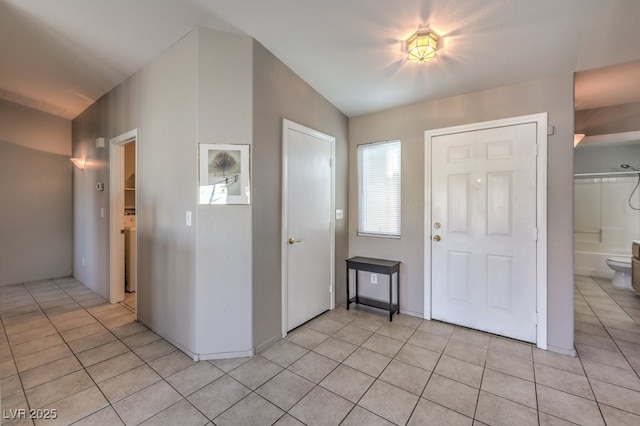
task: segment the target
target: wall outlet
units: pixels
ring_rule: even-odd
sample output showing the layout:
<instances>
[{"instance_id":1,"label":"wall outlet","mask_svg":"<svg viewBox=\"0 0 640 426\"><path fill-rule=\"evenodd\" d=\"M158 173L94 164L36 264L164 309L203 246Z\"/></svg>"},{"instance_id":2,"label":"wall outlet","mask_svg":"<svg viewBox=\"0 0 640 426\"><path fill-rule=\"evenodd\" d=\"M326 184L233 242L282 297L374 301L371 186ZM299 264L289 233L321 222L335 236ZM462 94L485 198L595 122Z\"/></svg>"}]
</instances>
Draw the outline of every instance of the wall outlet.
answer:
<instances>
[{"instance_id":1,"label":"wall outlet","mask_svg":"<svg viewBox=\"0 0 640 426\"><path fill-rule=\"evenodd\" d=\"M371 276L371 283L373 284L377 284L377 275L376 273L372 273Z\"/></svg>"}]
</instances>

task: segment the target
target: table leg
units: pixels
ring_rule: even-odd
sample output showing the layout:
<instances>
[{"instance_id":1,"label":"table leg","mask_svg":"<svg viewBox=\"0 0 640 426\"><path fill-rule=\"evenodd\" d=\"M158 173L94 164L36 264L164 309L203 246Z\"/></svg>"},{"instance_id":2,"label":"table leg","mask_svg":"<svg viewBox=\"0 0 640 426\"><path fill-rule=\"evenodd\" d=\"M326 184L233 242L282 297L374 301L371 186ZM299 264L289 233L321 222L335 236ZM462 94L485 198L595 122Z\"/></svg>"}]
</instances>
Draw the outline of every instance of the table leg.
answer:
<instances>
[{"instance_id":1,"label":"table leg","mask_svg":"<svg viewBox=\"0 0 640 426\"><path fill-rule=\"evenodd\" d=\"M392 322L393 308L393 300L392 296L393 292L392 293L393 285L393 274L389 274L389 306L388 308L389 312L390 322Z\"/></svg>"},{"instance_id":2,"label":"table leg","mask_svg":"<svg viewBox=\"0 0 640 426\"><path fill-rule=\"evenodd\" d=\"M349 280L349 268L347 265L346 272L346 310L349 310L350 301L349 290L350 285Z\"/></svg>"},{"instance_id":3,"label":"table leg","mask_svg":"<svg viewBox=\"0 0 640 426\"><path fill-rule=\"evenodd\" d=\"M400 288L400 273L399 268L396 274L397 284L396 289L397 287L397 314L400 314Z\"/></svg>"}]
</instances>

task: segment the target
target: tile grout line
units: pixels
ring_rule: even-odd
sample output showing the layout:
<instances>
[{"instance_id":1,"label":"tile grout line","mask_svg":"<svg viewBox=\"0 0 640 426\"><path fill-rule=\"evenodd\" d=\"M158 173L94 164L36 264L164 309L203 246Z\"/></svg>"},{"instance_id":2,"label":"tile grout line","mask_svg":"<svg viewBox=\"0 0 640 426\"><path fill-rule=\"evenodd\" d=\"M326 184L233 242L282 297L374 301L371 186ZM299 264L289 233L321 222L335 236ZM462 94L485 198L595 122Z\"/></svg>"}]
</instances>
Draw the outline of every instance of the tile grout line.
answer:
<instances>
[{"instance_id":1,"label":"tile grout line","mask_svg":"<svg viewBox=\"0 0 640 426\"><path fill-rule=\"evenodd\" d=\"M96 388L101 394L104 398L107 403L113 410L120 420L125 424L124 419L122 419L120 415L115 409L98 384L87 370L87 368L81 361L77 356L77 355L69 345L66 339L63 338L59 330L51 320L48 314L43 310L43 312L60 337L67 346L82 368L85 373L90 379ZM72 299L77 303L76 299L71 295L55 281L51 280L53 284L54 284L59 288ZM107 407L103 407L75 421L79 421L92 415ZM58 402L85 390L84 389L71 395L69 395L62 399L54 402ZM81 309L82 309L90 315L92 314L86 310L86 309L78 303ZM36 299L35 303L36 302L42 311L42 309L40 304ZM27 287L27 291L32 294L30 290ZM102 323L94 317L98 322ZM110 332L112 331L106 329ZM118 337L114 335L116 338ZM26 391L25 394L26 397Z\"/></svg>"},{"instance_id":2,"label":"tile grout line","mask_svg":"<svg viewBox=\"0 0 640 426\"><path fill-rule=\"evenodd\" d=\"M589 308L607 333L618 349L620 353L631 367L631 365L626 355L622 351L615 340L611 335L607 326L602 321L598 315L593 309L591 304L584 295L579 287L576 285L576 289L580 294ZM588 375L584 366L582 358L578 357L590 387L592 393L593 393L596 404L603 420L606 425L606 420L603 412L602 411L601 405L610 406L607 404L601 403L598 398L591 382L592 378ZM604 292L607 296L613 300L609 294L602 288L598 282L592 279L594 285L595 285ZM634 413L614 406L613 408L632 414L638 415ZM615 386L623 387L623 388L636 391L622 386L602 381L605 383ZM636 375L638 378L638 374L633 368L631 369ZM634 319L630 317L636 324L638 323ZM613 301L617 304L617 302Z\"/></svg>"},{"instance_id":3,"label":"tile grout line","mask_svg":"<svg viewBox=\"0 0 640 426\"><path fill-rule=\"evenodd\" d=\"M20 385L24 399L27 405L27 409L31 408L30 407L29 403L26 397L26 392L22 378L18 370L17 365L15 361L16 360L12 346L10 343L9 338L5 325L4 326L5 319L0 314L0 324L2 324L2 330L5 336L7 344L8 349L11 354L14 367L16 371L16 375L20 383ZM20 284L23 286L25 284ZM4 418L4 412L3 415Z\"/></svg>"},{"instance_id":4,"label":"tile grout line","mask_svg":"<svg viewBox=\"0 0 640 426\"><path fill-rule=\"evenodd\" d=\"M384 380L380 378L381 374L385 371L397 355L408 342L413 334L418 330L419 326L414 327L412 332L409 336L406 341L403 342L401 346L398 350L393 357L389 357L390 361L385 365L380 374L376 376L372 376L367 373L356 370L354 370L371 377L374 379L371 383L355 403L334 392L333 391L322 386L321 382L325 379L338 368L342 365L348 368L353 368L345 364L344 365L344 360L338 363L338 365L330 372L318 383L297 402L299 402L314 389L319 386L323 389L335 395L348 401L353 404L353 407L347 412L345 416L341 421L341 423L348 417L350 413L354 410L356 406L370 413L375 416L389 421L389 420L382 417L378 414L372 412L364 407L358 405L364 396L373 386L377 380L379 380L391 386L397 387L395 385ZM332 334L327 336L329 337L311 349L308 349L308 351L324 357L325 356L314 351L314 349L326 341L330 338L335 338L347 343L354 344L350 342L335 336L338 332L343 329L349 325L360 329L360 327L350 324L356 320L351 320L345 324L338 330ZM369 330L365 330L373 332L368 338L358 345L353 345L357 347L345 358L345 360L352 354L360 348L370 351L374 353L380 354L367 348L363 348L364 343L369 340L369 338L377 333L383 326L389 324L381 324L375 331ZM408 419L410 419L414 412L422 396L421 396L429 381L433 373L434 372L430 372L430 376L424 386L422 391L420 395L413 394L412 392L408 392L419 397L411 412ZM305 326L314 331L322 333L321 331L314 329L311 325ZM379 335L396 340L395 338L382 334ZM287 415L288 414L295 418L295 417L287 411ZM311 323L315 320L313 319L308 322ZM297 374L285 368L286 369L294 374L298 375ZM295 344L293 341L289 343ZM381 354L380 355L386 356L387 355ZM440 358L442 355L440 353ZM397 360L399 362L403 361ZM298 404L294 404L294 406ZM301 420L296 418L297 420Z\"/></svg>"},{"instance_id":5,"label":"tile grout line","mask_svg":"<svg viewBox=\"0 0 640 426\"><path fill-rule=\"evenodd\" d=\"M394 360L401 362L405 362L396 358L401 350L406 347L412 337L420 327L419 325L414 328L412 332L406 340L397 339L402 343L399 349L395 353L385 365L380 373L376 376L369 376L374 379L372 383L367 388L346 414L342 420L343 421L352 413L356 406L357 406L371 414L381 418L377 413L373 413L365 408L357 405L371 388L376 381L379 380L392 386L396 386L380 378L384 372ZM363 348L363 346L370 338L376 334L392 339L397 340L393 337L382 334L377 332L384 326L384 324L379 326L376 330L371 332L372 334L363 342L357 345L354 345L355 349L343 360L336 363L338 364L321 379L317 383L313 382L311 389L300 398L299 398L297 403L293 405L292 409L311 392L319 386L324 390L335 395L339 397L344 398L332 391L321 386L322 381L324 380L338 368L342 365L351 368L343 362L350 357L355 351L361 348L368 350L367 348ZM216 418L226 412L233 407L245 399L245 398L253 393L257 396L265 400L274 406L280 409L277 405L266 398L261 396L257 391L258 389L271 381L283 371L286 370L300 377L305 378L301 376L288 369L288 368L303 356L301 356L286 367L272 361L265 357L262 357L266 360L274 363L282 368L279 372L258 386L257 386L255 390L249 388L249 394L239 400L230 407L229 407L224 411L216 416ZM416 404L410 414L408 419L411 419L428 385L432 379L435 373L435 369L445 353L447 346L451 341L455 328L448 336L447 340L442 349L443 350L438 352L430 351L438 354L437 360L434 365L433 371L431 371L425 385L424 386L421 393L418 395L418 399ZM43 310L39 302L35 299L34 294L38 292L36 290L27 288L24 284L21 284L22 288L26 291L31 299L35 304L38 308L40 313L44 314L48 320L50 325L56 330L57 336L59 336L67 346L70 349L68 342L62 337L60 332L56 326L51 322L49 317L47 313ZM122 341L123 338L118 337L112 330L113 329L107 327L90 312L89 312L87 308L79 304L76 299L63 288L58 283L54 281L54 284L58 286L61 290L77 303L81 306L80 307L88 313L102 325L108 331L114 336L116 340L121 342L128 350L128 351L133 353L138 356L133 349L123 342ZM619 347L616 341L612 337L608 327L603 324L599 316L593 310L591 303L587 301L587 300L582 293L579 288L577 288L578 292L584 301L591 311L591 312L597 319L599 324L604 328L608 335L614 342L614 343L627 362L629 362L628 358L622 352ZM179 403L183 400L187 400L190 405L193 406L187 398L194 393L204 388L204 386L194 391L187 396L181 396L183 395L166 380L168 379L160 375L160 380L153 384L163 381L167 384L180 395L180 400L158 412L148 418L151 418L157 415L163 411L170 408ZM536 411L539 425L541 422L541 413L544 412L540 410L538 398L538 392L537 392L539 384L536 379L537 377L535 366L537 364L535 361L535 357L532 356L533 374L533 380L535 392L536 402ZM483 366L482 376L478 390L478 397L476 400L476 405L473 417L475 420L478 410L479 397L482 390L482 384L484 383L485 375L487 372L487 368L489 368L487 363L488 349L487 349ZM352 344L351 342L335 336L339 331L352 324L355 320L353 319L346 323L342 323L341 328L329 335L323 342L324 342L331 338L339 339L341 341ZM591 382L591 378L587 375L582 358L578 357L582 371L585 377L587 378L591 391L595 398L595 393ZM598 407L601 416L604 420L604 416L600 405L609 405L599 403L597 400L595 401L567 392L557 389L560 392L566 393L575 397L581 398L587 401L595 402ZM230 373L243 365L244 363L237 366L228 371L228 372L220 369L218 369L222 371L223 375L211 382L205 385L206 386L225 376L229 376L229 377L237 382L235 378L228 373ZM155 360L167 355L166 354L159 357L148 360L142 358L143 365L147 365L151 370L155 371L149 363ZM315 351L315 350L322 342L311 349L303 348L307 350L305 355L311 352L319 356L327 358L327 357ZM3 329L4 334L7 339L7 344L13 357L13 348L8 343L8 336L6 328L4 326L4 321L2 321ZM596 281L595 286L601 290L605 292L606 296L617 304L618 302L613 299L602 287L601 289L599 285ZM288 414L295 418L295 416L292 416L288 411L282 410L284 413L280 416L278 420L283 418L284 416ZM95 381L91 375L89 375L95 386L101 391L100 387ZM171 375L180 373L191 366L182 368ZM549 368L560 368L560 370L570 372L569 370L564 370L556 365L549 366ZM24 395L24 389L23 384L21 380L20 373L17 373L22 387L23 393ZM452 411L465 416L465 417L469 417L456 410L444 407ZM195 409L206 418L209 419L207 416L194 406ZM612 407L617 410L621 410L623 412L632 413L620 408ZM107 402L112 408L115 412L112 405L103 393ZM268 348L256 356L261 356L270 348ZM79 360L73 350L71 352L79 363ZM81 362L80 366L88 373L87 369ZM134 334L130 335L131 337L146 331L140 331ZM555 415L549 414L545 412L545 413L555 418L562 418ZM299 346L296 343L289 341L289 343ZM638 322L633 318L631 318L636 324ZM491 339L489 341L489 349L491 346ZM313 327L309 326L310 329L316 331ZM142 346L145 346L155 342L151 342ZM523 405L517 402L513 401L513 402L519 405ZM423 347L419 346L421 348L426 350L430 350ZM502 373L507 375L511 376L511 374L507 373ZM248 387L243 384L240 382L241 386ZM134 393L134 394L143 390L141 389ZM490 339L494 336L493 335L489 335ZM15 358L13 358L14 366L15 364ZM453 358L458 359L454 354ZM0 320L3 320L2 316L0 316ZM94 414L96 412L89 414L89 416ZM617 386L619 385L611 384L613 386ZM512 400L505 398L506 400L510 401ZM466 328L460 327L461 330ZM468 363L469 361L461 360ZM373 351L374 353L378 353L377 351ZM457 380L451 379L459 383ZM496 397L503 398L498 395ZM361 372L362 373L368 375L367 373ZM25 401L28 403L25 396ZM119 415L116 411L116 415L120 416ZM588 347L592 345L587 344ZM214 367L219 368L217 367L213 364ZM148 386L144 388L145 390ZM434 404L441 405L436 403ZM532 351L535 349L531 349ZM387 355L381 354L385 356Z\"/></svg>"},{"instance_id":6,"label":"tile grout line","mask_svg":"<svg viewBox=\"0 0 640 426\"><path fill-rule=\"evenodd\" d=\"M57 334L69 349L72 355L75 357L79 364L95 386L100 392L104 396L105 400L108 404L113 410L120 420L124 421L120 415L114 407L112 402L106 396L99 385L87 370L90 366L85 366L80 360L77 356L77 354L70 346L66 339L61 336L60 331L51 320L49 314L45 311L37 300L33 295L33 293L28 287L23 284L26 291L27 291L34 302L45 316L49 322L50 325L55 329ZM139 357L135 351L127 345L122 342L122 338L118 336L109 328L104 325L101 320L96 317L93 313L89 312L87 308L83 306L77 301L73 295L67 292L65 288L61 287L56 281L51 280L51 284L55 285L74 301L75 303L79 305L81 310L83 310L90 315L111 334L114 338L125 346L128 350L134 354ZM132 394L127 396L128 397L137 393L161 381L163 381L173 388L181 397L181 399L187 399L183 395L168 382L167 382L165 378L161 376L159 376L161 379L137 391ZM87 389L83 389L54 402L58 402L64 399L74 395ZM141 361L146 365L153 371L156 372L149 364L149 362L144 360L140 358ZM85 352L89 350L95 349L104 345L99 345L77 353ZM79 340L100 334L99 332L81 338L76 340ZM101 361L100 362L107 361L123 354L119 354ZM128 370L117 375L113 377L116 377L125 374L132 370ZM92 415L106 407L100 409L82 418L88 417ZM61 376L53 380L56 380L62 377L65 377L76 372L73 372L68 374ZM145 331L141 331L133 334L125 337L129 337L143 332ZM23 386L23 391L26 397L26 392ZM156 413L149 417L150 418L154 416L159 413ZM28 399L25 398L27 402L30 406ZM181 401L179 401L174 404L170 405L172 406L176 404ZM80 328L84 326L75 327L75 328ZM196 406L193 408L197 410ZM153 341L148 344L154 343ZM156 358L153 359L149 361L155 360ZM177 372L182 371L181 369ZM77 420L82 420L81 418Z\"/></svg>"},{"instance_id":7,"label":"tile grout line","mask_svg":"<svg viewBox=\"0 0 640 426\"><path fill-rule=\"evenodd\" d=\"M576 289L580 294L594 315L607 333L607 334L618 350L619 353L625 360L629 365L638 378L640 378L638 374L632 366L627 357L611 334L608 328L602 321L596 312L593 308L592 305L582 293L582 292L576 285ZM588 346L603 350L608 350L603 348L602 348L584 343L582 343L586 346ZM604 291L594 279L594 284L603 291ZM638 324L634 319L630 317L631 320L638 325ZM582 364L582 358L580 358L581 366ZM605 292L609 298L611 297ZM585 371L585 375L587 375L586 370ZM608 352L617 353L612 351Z\"/></svg>"},{"instance_id":8,"label":"tile grout line","mask_svg":"<svg viewBox=\"0 0 640 426\"><path fill-rule=\"evenodd\" d=\"M583 359L579 356L577 356L588 383L590 389L592 393L602 420L606 426L606 420L603 413L595 391L591 382L591 379L588 374L584 366ZM613 339L605 325L602 322L599 316L595 312L593 308L582 292L578 286L575 286L575 291L577 291L580 295L598 321L606 331L608 336L613 340ZM620 349L614 340L614 342L619 351ZM574 306L575 304L575 296L574 298ZM574 309L574 317L575 315L575 307ZM594 284L598 285L597 284L594 280ZM575 318L574 323L575 325ZM574 340L575 343L575 337Z\"/></svg>"},{"instance_id":9,"label":"tile grout line","mask_svg":"<svg viewBox=\"0 0 640 426\"><path fill-rule=\"evenodd\" d=\"M339 362L337 366L334 368L317 383L314 383L314 386L301 398L291 407L285 413L304 424L304 422L296 417L292 414L290 412L294 407L315 389L319 387L333 394L350 402L352 402L332 391L321 386L320 383L340 367L344 362ZM343 329L354 321L352 320L341 327L341 328L317 345L310 349L309 348L307 353L312 352L317 355L322 356L333 361L336 361L314 351L318 346L334 336L337 332ZM349 415L357 405L357 401L340 421L341 424ZM285 369L290 372L304 378L304 377L288 369L292 365L297 361L295 361L285 368ZM311 324L317 317L309 321L308 327L314 331L323 333L312 328ZM359 344L345 359L345 360L358 349L362 347L362 344ZM375 377L373 382L367 389L368 391L375 381ZM342 341L345 341L337 337L336 338ZM293 341L289 343L295 344ZM306 355L306 354L299 358L299 359ZM361 399L364 394L360 397ZM350 341L346 343L351 343Z\"/></svg>"},{"instance_id":10,"label":"tile grout line","mask_svg":"<svg viewBox=\"0 0 640 426\"><path fill-rule=\"evenodd\" d=\"M149 368L161 378L159 380L144 387L131 394L124 397L119 400L112 403L109 399L104 393L102 389L89 373L86 369L91 366L85 367L79 359L78 360L98 389L102 394L109 405L123 423L123 424L127 424L116 409L115 410L114 404L120 401L138 393L162 381L163 381L180 395L181 400L165 408L166 409L170 408L177 404L183 400L187 401L190 405L208 419L209 418L197 408L184 396L167 381L165 377L159 375L155 369L148 363L153 361L162 357L162 356L153 359L148 361L143 359L130 347L122 341L123 338L130 337L145 332L145 330L127 336L122 338L115 334L111 329L104 325L102 321L86 308L78 303L81 307L86 312L90 315L99 323L110 333L132 353L136 356ZM107 380L120 376L124 374L130 373L133 369L121 373ZM148 420L163 411L164 409L159 412L154 414L147 418L143 420L143 422ZM77 300L64 289L62 289L65 293L69 295L73 300L77 302ZM123 354L120 354L99 362L105 362ZM189 367L184 368L174 373L174 375L184 370ZM143 347L156 341L140 346ZM85 418L95 414L95 412L85 417ZM100 346L100 345L95 347L88 350L94 349ZM145 327L146 330L150 330L146 326ZM122 307L119 303L118 306ZM139 368L140 366L133 368ZM89 337L88 335L84 337ZM98 363L93 365L100 364ZM124 308L128 310L130 309ZM164 356L169 354L165 354Z\"/></svg>"}]
</instances>

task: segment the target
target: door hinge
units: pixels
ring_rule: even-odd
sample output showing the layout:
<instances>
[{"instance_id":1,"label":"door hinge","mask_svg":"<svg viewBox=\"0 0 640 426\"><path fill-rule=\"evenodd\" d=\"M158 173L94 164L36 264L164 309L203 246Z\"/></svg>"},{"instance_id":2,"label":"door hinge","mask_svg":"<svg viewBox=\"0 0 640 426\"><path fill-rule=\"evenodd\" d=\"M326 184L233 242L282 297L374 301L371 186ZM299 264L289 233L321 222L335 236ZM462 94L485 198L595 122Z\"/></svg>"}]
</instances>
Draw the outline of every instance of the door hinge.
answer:
<instances>
[{"instance_id":1,"label":"door hinge","mask_svg":"<svg viewBox=\"0 0 640 426\"><path fill-rule=\"evenodd\" d=\"M538 156L539 154L539 147L537 143L535 144L534 145L534 150L533 148L534 154L534 156Z\"/></svg>"},{"instance_id":2,"label":"door hinge","mask_svg":"<svg viewBox=\"0 0 640 426\"><path fill-rule=\"evenodd\" d=\"M333 290L333 286L331 284L329 288L329 292L331 295L333 291L331 290Z\"/></svg>"},{"instance_id":3,"label":"door hinge","mask_svg":"<svg viewBox=\"0 0 640 426\"><path fill-rule=\"evenodd\" d=\"M533 232L534 241L538 241L538 228L535 228L534 227Z\"/></svg>"},{"instance_id":4,"label":"door hinge","mask_svg":"<svg viewBox=\"0 0 640 426\"><path fill-rule=\"evenodd\" d=\"M330 157L329 162L329 166L332 167L333 165L333 161Z\"/></svg>"}]
</instances>

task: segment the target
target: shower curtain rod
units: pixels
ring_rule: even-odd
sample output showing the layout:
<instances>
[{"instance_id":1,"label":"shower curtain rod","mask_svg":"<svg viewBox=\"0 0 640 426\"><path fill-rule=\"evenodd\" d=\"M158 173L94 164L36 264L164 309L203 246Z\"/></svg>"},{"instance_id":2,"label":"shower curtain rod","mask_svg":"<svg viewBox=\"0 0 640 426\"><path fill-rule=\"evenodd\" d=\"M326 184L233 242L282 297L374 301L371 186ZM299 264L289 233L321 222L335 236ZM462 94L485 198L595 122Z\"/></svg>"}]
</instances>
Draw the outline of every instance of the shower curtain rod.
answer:
<instances>
[{"instance_id":1,"label":"shower curtain rod","mask_svg":"<svg viewBox=\"0 0 640 426\"><path fill-rule=\"evenodd\" d=\"M632 177L637 176L639 172L619 171L621 172L604 172L584 173L580 173L574 174L574 178L587 178L610 177Z\"/></svg>"}]
</instances>

